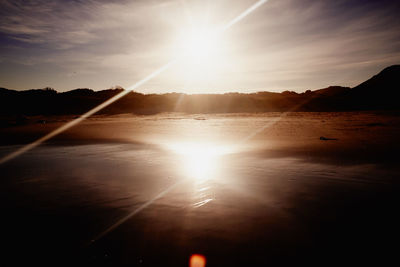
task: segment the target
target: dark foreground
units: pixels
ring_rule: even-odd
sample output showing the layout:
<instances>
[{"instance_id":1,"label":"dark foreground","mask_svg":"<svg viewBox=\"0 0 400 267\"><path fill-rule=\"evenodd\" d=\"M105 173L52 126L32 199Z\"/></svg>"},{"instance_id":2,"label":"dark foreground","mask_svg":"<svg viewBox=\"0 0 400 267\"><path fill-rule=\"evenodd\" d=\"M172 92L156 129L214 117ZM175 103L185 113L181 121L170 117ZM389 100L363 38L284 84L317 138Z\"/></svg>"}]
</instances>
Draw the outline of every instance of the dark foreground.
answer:
<instances>
[{"instance_id":1,"label":"dark foreground","mask_svg":"<svg viewBox=\"0 0 400 267\"><path fill-rule=\"evenodd\" d=\"M25 265L113 266L187 266L190 254L199 253L207 257L207 266L291 266L305 263L318 265L376 263L383 266L398 261L399 220L397 215L400 197L398 157L399 147L396 140L400 132L400 120L396 114L354 113L297 113L283 116L275 113L262 115L208 116L163 115L147 117L114 117L92 119L52 141L0 166L1 180L1 227L3 248L1 260ZM62 123L55 121L44 125L31 124L1 130L2 140L10 140L0 147L1 156L17 149L21 140L28 141ZM221 145L224 149L218 154L212 149ZM320 140L321 136L338 140Z\"/></svg>"}]
</instances>

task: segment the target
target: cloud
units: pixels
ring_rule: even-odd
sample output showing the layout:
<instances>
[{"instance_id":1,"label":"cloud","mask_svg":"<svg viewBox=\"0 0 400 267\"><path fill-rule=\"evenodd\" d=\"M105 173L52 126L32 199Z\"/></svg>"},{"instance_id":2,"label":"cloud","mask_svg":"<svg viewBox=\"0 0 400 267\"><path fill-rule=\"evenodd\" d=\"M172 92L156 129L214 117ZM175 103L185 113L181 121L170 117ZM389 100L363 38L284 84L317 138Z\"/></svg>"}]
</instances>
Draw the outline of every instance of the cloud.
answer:
<instances>
[{"instance_id":1,"label":"cloud","mask_svg":"<svg viewBox=\"0 0 400 267\"><path fill-rule=\"evenodd\" d=\"M174 55L174 37L180 29L192 23L205 20L217 25L228 21L252 4L254 0L223 0L219 1L173 0L166 1L148 0L131 1L57 0L52 1L40 0L0 0L0 69L4 77L19 77L27 74L28 69L20 68L6 68L7 64L31 66L31 75L39 73L37 79L46 78L53 87L65 89L82 82L78 87L86 86L100 89L113 84L129 85L165 63ZM311 89L340 81L347 85L353 85L386 66L400 61L400 22L397 15L400 9L396 1L380 1L344 0L330 1L291 0L271 0L231 29L224 36L228 43L225 48L228 67L218 73L221 80L209 85L214 88L230 91L240 88L291 90ZM167 73L148 85L154 91L177 87L185 89L181 77ZM48 78L48 68L59 71L58 75Z\"/></svg>"},{"instance_id":2,"label":"cloud","mask_svg":"<svg viewBox=\"0 0 400 267\"><path fill-rule=\"evenodd\" d=\"M264 8L262 13L256 13L255 23L237 26L235 39L250 40L246 43L242 42L236 48L236 54L242 55L239 60L243 68L243 76L253 76L254 80L259 80L259 85L264 84L264 88L268 89L279 81L281 88L298 90L299 85L323 86L342 81L346 85L353 86L375 72L388 65L398 63L400 58L400 36L396 33L400 32L400 24L396 14L399 10L388 4L376 5L366 5L365 2L343 7L344 1L293 1L284 0L272 2ZM297 80L298 84L294 86L290 81L295 73L304 80ZM265 75L260 78L258 73ZM250 49L251 53L244 53ZM241 76L237 73L234 77Z\"/></svg>"},{"instance_id":3,"label":"cloud","mask_svg":"<svg viewBox=\"0 0 400 267\"><path fill-rule=\"evenodd\" d=\"M99 4L95 4L89 1L84 4L78 1L42 1L38 0L34 1L7 1L5 0L0 3L1 11L0 31L10 36L10 38L24 42L40 44L44 44L47 48L56 49L63 49L70 48L76 45L89 43L97 38L91 31L90 23L93 19Z\"/></svg>"}]
</instances>

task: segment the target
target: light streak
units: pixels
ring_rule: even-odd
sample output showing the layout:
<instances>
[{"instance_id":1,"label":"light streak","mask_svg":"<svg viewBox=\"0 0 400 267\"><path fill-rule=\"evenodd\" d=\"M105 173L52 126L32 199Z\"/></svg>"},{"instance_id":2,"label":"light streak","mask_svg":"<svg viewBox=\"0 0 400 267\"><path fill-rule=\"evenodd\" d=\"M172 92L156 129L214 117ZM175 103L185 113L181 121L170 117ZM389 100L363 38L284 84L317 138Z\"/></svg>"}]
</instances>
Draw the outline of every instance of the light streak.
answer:
<instances>
[{"instance_id":1,"label":"light streak","mask_svg":"<svg viewBox=\"0 0 400 267\"><path fill-rule=\"evenodd\" d=\"M158 194L151 199L146 202L142 205L137 208L127 215L123 217L116 222L105 230L99 234L93 239L92 238L91 243L93 243L100 239L112 231L132 217L134 216L154 202L162 197L179 185L185 181L185 179L184 179L175 183L168 187Z\"/></svg>"},{"instance_id":2,"label":"light streak","mask_svg":"<svg viewBox=\"0 0 400 267\"><path fill-rule=\"evenodd\" d=\"M183 57L179 55L176 59L172 60L163 66L128 88L120 93L112 97L106 101L75 119L67 123L33 142L24 146L0 159L0 165L38 146L53 137L69 129L99 111L108 106L129 93L160 74L171 67L175 63ZM169 192L185 180L181 180L169 187L136 209L126 216L119 220L100 234L94 239L93 238L92 243L103 237L115 229L129 219L134 216L160 198ZM221 33L227 30L268 1L269 0L260 0L247 9L222 27L217 29L217 33Z\"/></svg>"},{"instance_id":3,"label":"light streak","mask_svg":"<svg viewBox=\"0 0 400 267\"><path fill-rule=\"evenodd\" d=\"M132 217L134 216L147 207L170 191L185 180L181 180L166 189L159 194L136 209L126 216L122 218L115 223L104 231L90 242L93 243L100 239L112 231ZM252 6L243 12L220 29L221 32L227 30L246 16L248 15L263 4L269 0L260 0ZM196 203L197 204L203 205L210 201L208 198L205 203Z\"/></svg>"},{"instance_id":4,"label":"light streak","mask_svg":"<svg viewBox=\"0 0 400 267\"><path fill-rule=\"evenodd\" d=\"M161 73L167 69L177 61L176 59L171 61L152 73L128 88L128 89L121 92L99 105L75 119L54 130L46 135L29 144L28 144L9 154L0 159L0 165L38 146L44 142L57 135L65 131L78 124L85 119L113 103L145 83Z\"/></svg>"},{"instance_id":5,"label":"light streak","mask_svg":"<svg viewBox=\"0 0 400 267\"><path fill-rule=\"evenodd\" d=\"M267 2L269 0L260 0L251 6L239 15L223 26L217 31L221 32L225 31L230 28L237 23L254 11L261 6Z\"/></svg>"},{"instance_id":6,"label":"light streak","mask_svg":"<svg viewBox=\"0 0 400 267\"><path fill-rule=\"evenodd\" d=\"M285 117L292 112L294 112L307 103L314 99L314 98L318 96L316 95L308 99L307 99L299 103L288 110L284 112L277 117L273 119L272 120L248 135L239 142L236 144L238 145L242 144L248 141L253 138L258 134L262 132L272 126L277 123Z\"/></svg>"},{"instance_id":7,"label":"light streak","mask_svg":"<svg viewBox=\"0 0 400 267\"><path fill-rule=\"evenodd\" d=\"M44 136L31 143L26 145L11 153L5 156L0 159L0 164L3 164L8 161L13 159L30 150L38 146L44 142L57 135L67 130L76 125L82 121L116 101L142 85L160 74L171 67L175 63L182 58L182 55L174 59L169 62L146 77L136 83L120 93L112 97L106 101L89 111L80 116L80 117L73 120L58 128ZM254 4L223 26L219 28L217 32L221 33L227 30L247 16L269 0L260 0Z\"/></svg>"}]
</instances>

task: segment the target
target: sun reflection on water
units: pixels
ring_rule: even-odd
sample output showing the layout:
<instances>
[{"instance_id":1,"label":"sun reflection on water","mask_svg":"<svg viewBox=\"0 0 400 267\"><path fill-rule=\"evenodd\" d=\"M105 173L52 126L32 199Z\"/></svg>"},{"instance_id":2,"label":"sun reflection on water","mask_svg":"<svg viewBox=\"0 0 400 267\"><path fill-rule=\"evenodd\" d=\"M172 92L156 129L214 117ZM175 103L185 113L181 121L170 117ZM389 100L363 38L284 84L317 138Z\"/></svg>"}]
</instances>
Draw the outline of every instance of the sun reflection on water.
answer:
<instances>
[{"instance_id":1,"label":"sun reflection on water","mask_svg":"<svg viewBox=\"0 0 400 267\"><path fill-rule=\"evenodd\" d=\"M222 163L221 158L222 156L231 152L230 147L207 143L189 142L184 143L176 143L168 145L169 149L178 155L181 164L180 168L184 176L192 180L193 182L192 208L198 208L205 205L214 200L213 187L217 178L220 174L219 172Z\"/></svg>"},{"instance_id":2,"label":"sun reflection on water","mask_svg":"<svg viewBox=\"0 0 400 267\"><path fill-rule=\"evenodd\" d=\"M220 162L220 157L225 154L229 153L228 147L220 146L212 144L200 143L192 143L188 142L186 143L177 143L168 145L169 148L174 152L181 156L182 164L182 170L187 177L194 179L199 182L208 180L216 177L218 169Z\"/></svg>"}]
</instances>

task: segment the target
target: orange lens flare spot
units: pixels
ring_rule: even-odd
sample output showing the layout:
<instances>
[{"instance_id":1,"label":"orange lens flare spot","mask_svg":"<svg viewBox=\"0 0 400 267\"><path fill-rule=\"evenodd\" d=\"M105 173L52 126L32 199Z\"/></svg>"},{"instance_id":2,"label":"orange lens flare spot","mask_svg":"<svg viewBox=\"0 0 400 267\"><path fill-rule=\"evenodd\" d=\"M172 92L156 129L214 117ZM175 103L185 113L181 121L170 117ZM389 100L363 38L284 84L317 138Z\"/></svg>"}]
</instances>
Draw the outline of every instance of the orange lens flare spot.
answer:
<instances>
[{"instance_id":1,"label":"orange lens flare spot","mask_svg":"<svg viewBox=\"0 0 400 267\"><path fill-rule=\"evenodd\" d=\"M206 263L206 258L202 255L197 254L193 254L190 258L190 267L205 267Z\"/></svg>"}]
</instances>

